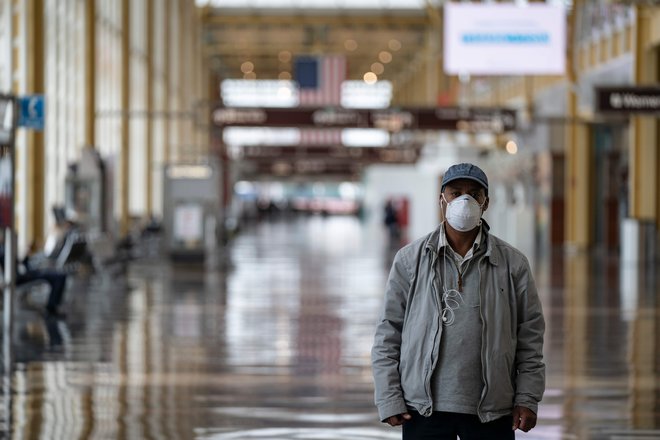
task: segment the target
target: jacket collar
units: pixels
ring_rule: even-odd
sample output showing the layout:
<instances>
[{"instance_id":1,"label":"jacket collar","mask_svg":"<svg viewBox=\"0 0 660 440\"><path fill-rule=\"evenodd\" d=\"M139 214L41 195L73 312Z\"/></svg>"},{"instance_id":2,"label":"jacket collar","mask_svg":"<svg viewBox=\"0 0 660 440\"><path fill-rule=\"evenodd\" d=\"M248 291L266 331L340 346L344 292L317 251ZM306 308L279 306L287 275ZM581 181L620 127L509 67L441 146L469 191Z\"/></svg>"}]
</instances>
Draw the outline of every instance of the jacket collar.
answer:
<instances>
[{"instance_id":1,"label":"jacket collar","mask_svg":"<svg viewBox=\"0 0 660 440\"><path fill-rule=\"evenodd\" d=\"M493 241L489 232L490 228L486 220L482 218L482 232L485 236L486 250L484 257L485 259L487 257L490 263L495 266L499 265L497 256L493 251ZM436 256L439 251L438 247L440 234L444 232L444 224L441 223L431 234L429 234L425 243L425 250L433 252Z\"/></svg>"}]
</instances>

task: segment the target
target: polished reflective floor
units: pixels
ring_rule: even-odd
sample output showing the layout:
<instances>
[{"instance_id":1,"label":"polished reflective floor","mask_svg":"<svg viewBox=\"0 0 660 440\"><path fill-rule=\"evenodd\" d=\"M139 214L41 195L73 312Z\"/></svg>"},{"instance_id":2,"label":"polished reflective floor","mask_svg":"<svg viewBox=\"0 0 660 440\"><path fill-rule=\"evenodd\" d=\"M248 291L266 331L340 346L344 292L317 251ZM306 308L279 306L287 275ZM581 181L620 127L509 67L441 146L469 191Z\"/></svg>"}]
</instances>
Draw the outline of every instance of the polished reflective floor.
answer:
<instances>
[{"instance_id":1,"label":"polished reflective floor","mask_svg":"<svg viewBox=\"0 0 660 440\"><path fill-rule=\"evenodd\" d=\"M72 280L67 293L66 320L45 320L23 300L17 308L14 336L16 364L0 410L5 437L20 439L400 439L400 430L380 424L373 404L369 353L391 256L383 231L351 217L307 217L266 221L244 228L226 251L203 264L183 264L152 256L132 263L126 276L111 275ZM660 439L660 292L654 268L620 267L615 258L560 254L534 262L547 320L546 348L547 392L539 410L539 426L528 434L517 434L520 439Z\"/></svg>"}]
</instances>

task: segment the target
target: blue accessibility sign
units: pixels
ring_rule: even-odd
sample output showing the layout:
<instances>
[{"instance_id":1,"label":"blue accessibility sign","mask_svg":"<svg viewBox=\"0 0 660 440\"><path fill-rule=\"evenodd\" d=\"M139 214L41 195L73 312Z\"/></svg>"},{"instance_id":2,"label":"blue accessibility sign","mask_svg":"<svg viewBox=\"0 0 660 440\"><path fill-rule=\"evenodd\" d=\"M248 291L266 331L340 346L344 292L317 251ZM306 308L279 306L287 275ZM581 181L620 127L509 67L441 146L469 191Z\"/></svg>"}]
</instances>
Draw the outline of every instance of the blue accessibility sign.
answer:
<instances>
[{"instance_id":1,"label":"blue accessibility sign","mask_svg":"<svg viewBox=\"0 0 660 440\"><path fill-rule=\"evenodd\" d=\"M27 96L19 97L19 111L18 126L40 131L44 130L45 122L45 100L43 95L31 95Z\"/></svg>"}]
</instances>

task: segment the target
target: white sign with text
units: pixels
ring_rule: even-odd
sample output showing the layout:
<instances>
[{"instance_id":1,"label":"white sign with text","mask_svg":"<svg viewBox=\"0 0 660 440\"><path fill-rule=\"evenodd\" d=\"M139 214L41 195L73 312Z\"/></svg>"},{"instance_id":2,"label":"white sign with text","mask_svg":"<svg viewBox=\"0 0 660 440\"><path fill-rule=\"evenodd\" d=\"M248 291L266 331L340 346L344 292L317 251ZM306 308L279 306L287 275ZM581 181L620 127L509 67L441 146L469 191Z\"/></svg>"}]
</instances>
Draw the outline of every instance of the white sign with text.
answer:
<instances>
[{"instance_id":1,"label":"white sign with text","mask_svg":"<svg viewBox=\"0 0 660 440\"><path fill-rule=\"evenodd\" d=\"M566 47L566 21L564 8L560 5L534 4L519 6L512 4L445 3L444 9L444 72L451 75L469 74L474 75L562 75L565 71Z\"/></svg>"}]
</instances>

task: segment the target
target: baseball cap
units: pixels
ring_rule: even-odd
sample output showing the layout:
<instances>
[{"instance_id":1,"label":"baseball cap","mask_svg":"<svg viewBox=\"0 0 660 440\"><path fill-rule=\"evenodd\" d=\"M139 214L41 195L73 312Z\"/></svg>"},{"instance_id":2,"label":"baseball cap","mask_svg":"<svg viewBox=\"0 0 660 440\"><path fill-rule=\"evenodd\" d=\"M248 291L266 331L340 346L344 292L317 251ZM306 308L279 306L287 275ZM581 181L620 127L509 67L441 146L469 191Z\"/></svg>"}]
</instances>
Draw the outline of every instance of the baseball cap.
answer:
<instances>
[{"instance_id":1,"label":"baseball cap","mask_svg":"<svg viewBox=\"0 0 660 440\"><path fill-rule=\"evenodd\" d=\"M441 191L444 191L446 185L450 182L459 179L469 179L475 181L484 187L487 196L488 192L488 180L486 174L478 166L468 163L459 163L448 168L443 177L441 188Z\"/></svg>"}]
</instances>

